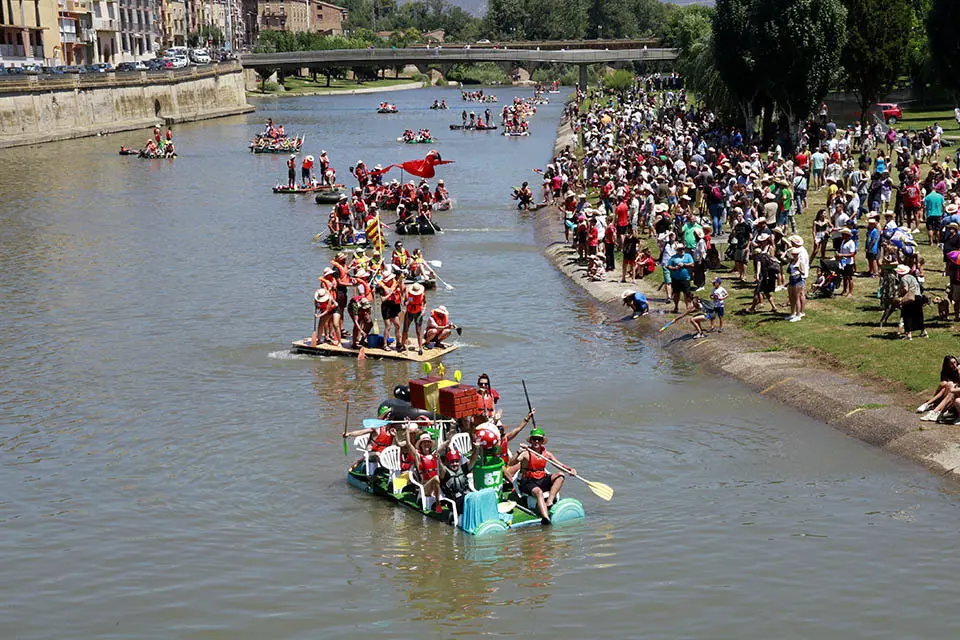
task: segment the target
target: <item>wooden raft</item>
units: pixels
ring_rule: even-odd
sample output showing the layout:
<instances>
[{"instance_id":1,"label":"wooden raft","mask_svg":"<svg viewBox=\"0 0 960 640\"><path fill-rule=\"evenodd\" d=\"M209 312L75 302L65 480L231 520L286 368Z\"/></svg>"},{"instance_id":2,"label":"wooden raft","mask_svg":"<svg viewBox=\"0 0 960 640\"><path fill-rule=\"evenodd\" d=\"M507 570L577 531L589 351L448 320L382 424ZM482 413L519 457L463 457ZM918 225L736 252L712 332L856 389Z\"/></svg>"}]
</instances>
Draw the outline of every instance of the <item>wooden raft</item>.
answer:
<instances>
[{"instance_id":1,"label":"wooden raft","mask_svg":"<svg viewBox=\"0 0 960 640\"><path fill-rule=\"evenodd\" d=\"M403 352L389 351L378 348L364 348L365 357L423 362L435 359L457 350L458 345L450 345L444 348L424 348L422 356L417 353L416 344L412 347ZM314 347L310 346L310 338L292 342L292 352L316 356L338 356L357 357L360 349L352 349L343 345L323 344L318 344Z\"/></svg>"}]
</instances>

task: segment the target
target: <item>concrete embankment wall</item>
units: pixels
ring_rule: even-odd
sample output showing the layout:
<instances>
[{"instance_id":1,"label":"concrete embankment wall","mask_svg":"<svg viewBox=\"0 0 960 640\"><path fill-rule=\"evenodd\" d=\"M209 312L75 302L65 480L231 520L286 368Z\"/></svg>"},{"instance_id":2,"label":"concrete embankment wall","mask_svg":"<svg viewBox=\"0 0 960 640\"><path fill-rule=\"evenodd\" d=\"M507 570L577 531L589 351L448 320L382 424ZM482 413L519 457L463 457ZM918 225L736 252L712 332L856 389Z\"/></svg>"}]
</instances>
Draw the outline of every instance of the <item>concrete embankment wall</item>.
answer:
<instances>
[{"instance_id":1,"label":"concrete embankment wall","mask_svg":"<svg viewBox=\"0 0 960 640\"><path fill-rule=\"evenodd\" d=\"M155 73L65 75L53 78L26 76L0 81L0 148L60 140L149 127L159 122L169 124L237 114L254 110L246 101L242 69L237 64L221 64L208 67Z\"/></svg>"},{"instance_id":2,"label":"concrete embankment wall","mask_svg":"<svg viewBox=\"0 0 960 640\"><path fill-rule=\"evenodd\" d=\"M663 334L663 347L676 355L701 364L709 370L736 378L762 395L775 399L815 419L830 425L849 435L899 456L918 462L939 475L960 481L960 431L957 427L921 422L911 409L927 399L922 395L912 394L885 381L869 379L832 366L827 360L808 353L797 353L771 346L754 335L727 324L723 334L712 334L702 339L693 339L689 323L685 318ZM632 289L644 292L655 311L665 308L662 293L657 291L660 277L647 278L630 285L622 284L611 274L608 281L596 282L587 280L585 267L577 264L575 251L564 241L561 212L551 205L535 212L536 237L554 266L598 301L612 318L622 318L629 313L621 301L622 291ZM638 333L655 334L658 328L677 316L652 313L631 322ZM556 156L566 147L574 148L576 139L569 125L560 124L554 150ZM930 367L939 367L940 362L933 362Z\"/></svg>"}]
</instances>

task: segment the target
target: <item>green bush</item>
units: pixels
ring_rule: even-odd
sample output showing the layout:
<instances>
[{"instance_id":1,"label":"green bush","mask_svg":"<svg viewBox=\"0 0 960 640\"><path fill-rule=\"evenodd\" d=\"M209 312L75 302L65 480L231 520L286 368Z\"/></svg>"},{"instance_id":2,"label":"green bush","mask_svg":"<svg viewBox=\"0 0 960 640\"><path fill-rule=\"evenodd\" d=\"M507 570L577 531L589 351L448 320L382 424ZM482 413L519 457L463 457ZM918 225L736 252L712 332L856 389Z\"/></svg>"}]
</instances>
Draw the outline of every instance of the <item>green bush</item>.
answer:
<instances>
[{"instance_id":1,"label":"green bush","mask_svg":"<svg viewBox=\"0 0 960 640\"><path fill-rule=\"evenodd\" d=\"M602 83L605 89L616 91L626 91L634 84L634 76L631 72L624 70L617 70L603 78Z\"/></svg>"},{"instance_id":2,"label":"green bush","mask_svg":"<svg viewBox=\"0 0 960 640\"><path fill-rule=\"evenodd\" d=\"M261 90L266 93L278 92L281 90L281 86L275 82L267 82L261 84Z\"/></svg>"},{"instance_id":3,"label":"green bush","mask_svg":"<svg viewBox=\"0 0 960 640\"><path fill-rule=\"evenodd\" d=\"M496 63L488 62L465 65L457 65L452 68L447 76L448 80L460 82L464 84L494 84L500 82L506 82L508 78L506 74Z\"/></svg>"}]
</instances>

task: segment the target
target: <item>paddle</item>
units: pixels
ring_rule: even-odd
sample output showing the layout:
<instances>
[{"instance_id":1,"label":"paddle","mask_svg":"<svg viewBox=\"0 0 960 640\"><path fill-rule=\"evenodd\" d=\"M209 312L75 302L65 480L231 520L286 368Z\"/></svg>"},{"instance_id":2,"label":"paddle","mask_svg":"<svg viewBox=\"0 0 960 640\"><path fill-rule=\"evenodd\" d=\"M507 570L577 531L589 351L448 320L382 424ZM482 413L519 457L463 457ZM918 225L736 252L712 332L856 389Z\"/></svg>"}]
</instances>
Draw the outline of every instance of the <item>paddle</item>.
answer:
<instances>
[{"instance_id":1,"label":"paddle","mask_svg":"<svg viewBox=\"0 0 960 640\"><path fill-rule=\"evenodd\" d=\"M549 463L555 466L566 473L583 481L594 494L606 501L610 501L614 495L614 491L609 485L600 482L590 481L575 473L569 468L551 459L541 455L534 451L528 445L521 445L520 449L524 449L543 458Z\"/></svg>"},{"instance_id":2,"label":"paddle","mask_svg":"<svg viewBox=\"0 0 960 640\"><path fill-rule=\"evenodd\" d=\"M347 432L347 428L349 420L349 400L347 400L346 405L345 419L343 432L342 436L343 440L343 446L345 458L348 454L348 446L346 436Z\"/></svg>"},{"instance_id":3,"label":"paddle","mask_svg":"<svg viewBox=\"0 0 960 640\"><path fill-rule=\"evenodd\" d=\"M385 420L379 419L367 418L363 420L363 428L378 428L392 424L409 424L413 421L407 420ZM454 424L457 420L448 419L450 420L432 420L431 424Z\"/></svg>"},{"instance_id":4,"label":"paddle","mask_svg":"<svg viewBox=\"0 0 960 640\"><path fill-rule=\"evenodd\" d=\"M661 333L679 320L683 318L689 314L692 310L685 312L679 316L675 318L659 329L658 332Z\"/></svg>"},{"instance_id":5,"label":"paddle","mask_svg":"<svg viewBox=\"0 0 960 640\"><path fill-rule=\"evenodd\" d=\"M527 390L525 383L525 380L521 380L526 400L528 406L528 410L531 414L532 419L534 428L536 427L535 415L533 415L533 411Z\"/></svg>"},{"instance_id":6,"label":"paddle","mask_svg":"<svg viewBox=\"0 0 960 640\"><path fill-rule=\"evenodd\" d=\"M319 316L315 315L313 322L313 331L311 336L310 347L316 347L318 340L318 336Z\"/></svg>"}]
</instances>

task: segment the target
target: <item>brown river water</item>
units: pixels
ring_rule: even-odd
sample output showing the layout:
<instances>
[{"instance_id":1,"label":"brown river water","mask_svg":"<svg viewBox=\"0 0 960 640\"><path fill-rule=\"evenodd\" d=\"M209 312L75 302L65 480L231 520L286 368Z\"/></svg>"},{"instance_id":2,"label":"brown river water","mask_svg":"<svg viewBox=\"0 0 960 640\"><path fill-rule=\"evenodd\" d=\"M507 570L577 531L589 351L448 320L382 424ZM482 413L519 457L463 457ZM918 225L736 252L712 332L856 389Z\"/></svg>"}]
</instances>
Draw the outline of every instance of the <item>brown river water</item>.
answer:
<instances>
[{"instance_id":1,"label":"brown river water","mask_svg":"<svg viewBox=\"0 0 960 640\"><path fill-rule=\"evenodd\" d=\"M171 162L118 157L119 145L140 146L146 131L0 151L0 537L2 638L390 638L512 636L571 638L946 638L956 631L958 496L928 473L678 359L601 309L551 267L536 245L531 221L514 210L508 192L549 159L561 105L542 106L526 139L446 131L464 105L454 91L426 90L389 94L402 111L394 117L374 114L379 95L262 100L257 114L176 127L179 158ZM326 149L342 175L360 157L370 165L422 157L428 147L396 144L403 128L431 127L442 155L457 162L440 170L458 205L437 219L448 231L421 244L456 290L434 294L465 328L459 349L445 361L471 382L485 370L502 395L506 421L517 423L526 411L520 381L526 381L552 450L586 476L614 486L614 501L603 503L577 482L565 489L585 504L586 521L477 539L349 488L339 433L348 397L355 425L416 368L405 363L292 357L288 342L309 334L312 289L331 252L309 241L325 224L326 207L269 191L285 175L284 156L252 156L244 146L268 115L307 138L307 153ZM443 96L455 109L430 112L429 103Z\"/></svg>"}]
</instances>

